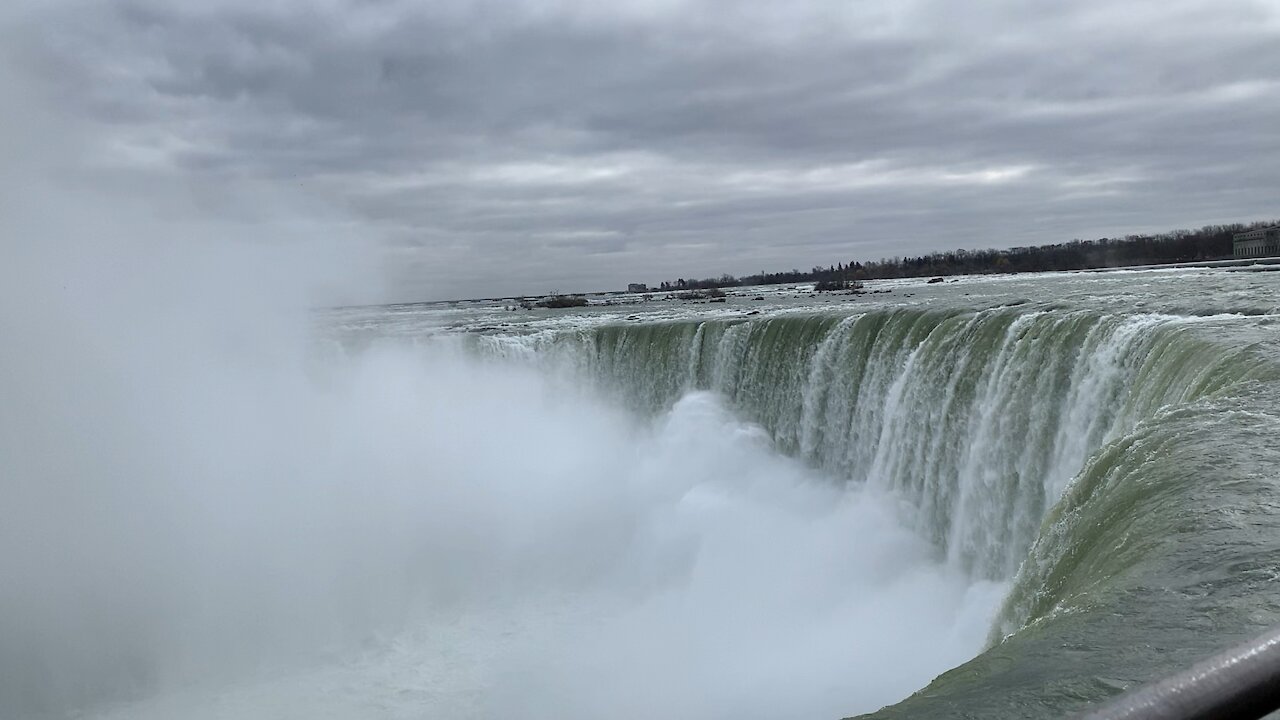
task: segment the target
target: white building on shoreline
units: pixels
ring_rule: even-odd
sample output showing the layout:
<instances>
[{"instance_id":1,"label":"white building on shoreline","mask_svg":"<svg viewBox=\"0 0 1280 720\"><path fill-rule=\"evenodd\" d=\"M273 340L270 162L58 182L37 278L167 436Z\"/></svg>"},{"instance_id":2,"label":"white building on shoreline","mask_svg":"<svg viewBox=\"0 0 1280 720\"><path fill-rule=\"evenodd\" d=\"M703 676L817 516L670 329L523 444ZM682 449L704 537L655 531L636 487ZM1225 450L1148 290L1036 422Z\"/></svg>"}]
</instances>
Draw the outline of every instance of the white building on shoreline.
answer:
<instances>
[{"instance_id":1,"label":"white building on shoreline","mask_svg":"<svg viewBox=\"0 0 1280 720\"><path fill-rule=\"evenodd\" d=\"M1280 225L1236 233L1233 237L1233 255L1236 259L1275 256L1280 255Z\"/></svg>"}]
</instances>

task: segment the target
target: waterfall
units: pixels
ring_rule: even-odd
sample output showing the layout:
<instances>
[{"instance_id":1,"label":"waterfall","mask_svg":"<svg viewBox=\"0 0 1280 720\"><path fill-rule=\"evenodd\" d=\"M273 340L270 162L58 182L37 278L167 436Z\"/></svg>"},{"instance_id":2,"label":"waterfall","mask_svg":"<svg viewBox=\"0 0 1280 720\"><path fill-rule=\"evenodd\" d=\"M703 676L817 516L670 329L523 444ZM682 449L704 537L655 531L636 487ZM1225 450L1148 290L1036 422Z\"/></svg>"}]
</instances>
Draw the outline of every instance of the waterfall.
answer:
<instances>
[{"instance_id":1,"label":"waterfall","mask_svg":"<svg viewBox=\"0 0 1280 720\"><path fill-rule=\"evenodd\" d=\"M1205 319L1155 314L1128 315L1008 307L976 312L895 309L848 316L810 315L605 326L533 338L540 355L556 363L571 362L576 375L585 372L600 390L643 412L660 412L688 391L709 390L724 395L741 415L767 428L778 448L839 479L896 493L913 507L918 529L949 562L980 579L1008 579L1016 572L1047 511L1094 452L1164 406L1190 401L1271 370L1262 357L1251 349L1219 346L1197 331ZM486 347L495 352L499 341L487 340Z\"/></svg>"}]
</instances>

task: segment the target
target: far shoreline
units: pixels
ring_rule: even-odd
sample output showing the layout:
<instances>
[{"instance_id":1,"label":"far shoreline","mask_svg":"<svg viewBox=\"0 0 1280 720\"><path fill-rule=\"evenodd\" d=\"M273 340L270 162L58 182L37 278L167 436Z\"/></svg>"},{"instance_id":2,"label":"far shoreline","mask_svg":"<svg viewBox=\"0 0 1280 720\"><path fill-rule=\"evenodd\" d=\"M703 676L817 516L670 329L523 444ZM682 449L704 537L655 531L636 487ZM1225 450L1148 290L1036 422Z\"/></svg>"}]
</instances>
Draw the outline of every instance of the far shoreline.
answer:
<instances>
[{"instance_id":1,"label":"far shoreline","mask_svg":"<svg viewBox=\"0 0 1280 720\"><path fill-rule=\"evenodd\" d=\"M1207 260L1176 263L1146 264L1060 270L1035 270L941 275L932 277L965 278L1002 277L1042 273L1103 273L1108 272L1208 268L1242 268L1254 266L1280 266L1280 256L1255 258ZM441 300L408 301L329 306L317 309L332 310L397 306L434 306L489 302L519 302L523 300L536 300L552 296L548 294ZM647 293L631 293L627 291L599 291L556 294L563 295L590 297L616 296L634 294L669 294L677 291L652 290ZM918 280L926 284L932 278L928 275L908 278L868 278L862 282L873 282L889 280ZM801 281L793 283L776 283L781 285L792 284L797 285L810 284L814 281ZM765 287L761 286L735 286L739 288Z\"/></svg>"}]
</instances>

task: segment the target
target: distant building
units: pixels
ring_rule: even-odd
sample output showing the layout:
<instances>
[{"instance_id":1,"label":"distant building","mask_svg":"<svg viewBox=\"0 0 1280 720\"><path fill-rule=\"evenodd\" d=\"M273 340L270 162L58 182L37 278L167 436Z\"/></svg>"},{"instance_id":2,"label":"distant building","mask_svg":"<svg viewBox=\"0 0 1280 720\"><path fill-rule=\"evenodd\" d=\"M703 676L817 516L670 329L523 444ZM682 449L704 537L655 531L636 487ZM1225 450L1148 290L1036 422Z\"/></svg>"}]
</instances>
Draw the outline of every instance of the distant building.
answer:
<instances>
[{"instance_id":1,"label":"distant building","mask_svg":"<svg viewBox=\"0 0 1280 720\"><path fill-rule=\"evenodd\" d=\"M1265 227L1234 234L1233 240L1233 257L1238 258L1249 258L1275 256L1280 255L1280 226Z\"/></svg>"},{"instance_id":2,"label":"distant building","mask_svg":"<svg viewBox=\"0 0 1280 720\"><path fill-rule=\"evenodd\" d=\"M649 291L646 284L642 283L632 283L628 285L628 293L645 293Z\"/></svg>"}]
</instances>

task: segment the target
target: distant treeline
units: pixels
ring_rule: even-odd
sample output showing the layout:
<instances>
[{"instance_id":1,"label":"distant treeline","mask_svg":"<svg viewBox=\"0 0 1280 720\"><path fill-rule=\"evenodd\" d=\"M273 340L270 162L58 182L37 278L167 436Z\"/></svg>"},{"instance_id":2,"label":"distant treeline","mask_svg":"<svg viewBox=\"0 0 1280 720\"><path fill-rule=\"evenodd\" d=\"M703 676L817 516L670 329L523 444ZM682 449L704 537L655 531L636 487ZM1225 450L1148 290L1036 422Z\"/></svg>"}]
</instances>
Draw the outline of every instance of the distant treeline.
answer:
<instances>
[{"instance_id":1,"label":"distant treeline","mask_svg":"<svg viewBox=\"0 0 1280 720\"><path fill-rule=\"evenodd\" d=\"M660 283L660 290L682 290L804 282L837 281L954 275L1075 270L1231 259L1233 234L1246 230L1275 225L1277 221L1205 226L1198 230L1180 230L1154 235L1129 235L1122 238L1106 238L1001 250L958 250L911 257L887 258L872 262L837 263L826 267L817 266L808 271L763 272L743 277L723 275L718 278L684 279Z\"/></svg>"}]
</instances>

